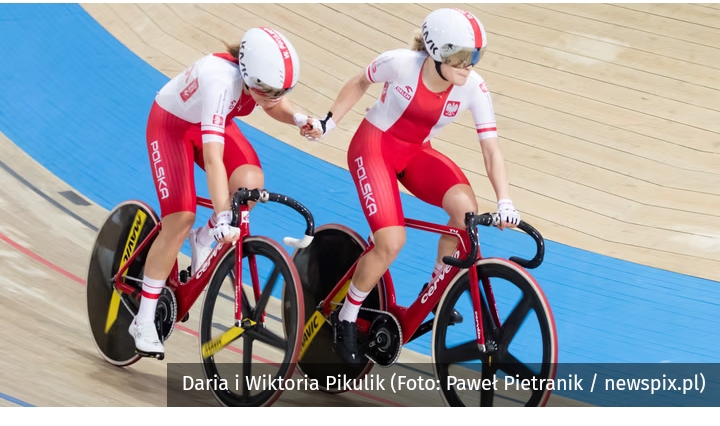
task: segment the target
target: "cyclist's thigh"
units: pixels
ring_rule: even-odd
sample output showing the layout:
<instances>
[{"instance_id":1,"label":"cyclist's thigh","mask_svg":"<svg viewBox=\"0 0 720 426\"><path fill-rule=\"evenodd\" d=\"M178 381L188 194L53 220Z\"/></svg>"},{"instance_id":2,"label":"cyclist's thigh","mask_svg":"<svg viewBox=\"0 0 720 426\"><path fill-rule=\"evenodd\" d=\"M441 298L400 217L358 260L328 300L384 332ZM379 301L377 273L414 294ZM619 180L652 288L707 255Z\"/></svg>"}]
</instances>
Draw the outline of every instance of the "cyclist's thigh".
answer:
<instances>
[{"instance_id":1,"label":"cyclist's thigh","mask_svg":"<svg viewBox=\"0 0 720 426\"><path fill-rule=\"evenodd\" d=\"M224 156L224 162L229 178L234 170L243 165L253 165L262 168L259 158L256 152L249 141L245 137L237 126L235 122L231 122L225 129L226 134Z\"/></svg>"},{"instance_id":2,"label":"cyclist's thigh","mask_svg":"<svg viewBox=\"0 0 720 426\"><path fill-rule=\"evenodd\" d=\"M181 211L195 212L196 196L194 184L193 153L193 148L191 143L185 139L185 133L190 124L165 111L156 104L154 104L151 111L146 132L146 139L152 174L156 190L160 203L161 217Z\"/></svg>"},{"instance_id":3,"label":"cyclist's thigh","mask_svg":"<svg viewBox=\"0 0 720 426\"><path fill-rule=\"evenodd\" d=\"M428 203L442 208L443 197L449 189L458 184L470 185L468 179L459 167L450 159L427 144L408 164L400 181L407 190L420 199Z\"/></svg>"},{"instance_id":4,"label":"cyclist's thigh","mask_svg":"<svg viewBox=\"0 0 720 426\"><path fill-rule=\"evenodd\" d=\"M349 169L357 190L363 212L373 233L380 229L390 226L404 226L404 219L397 179L394 168L390 160L383 155L382 146L382 131L363 120L349 146L347 158Z\"/></svg>"},{"instance_id":5,"label":"cyclist's thigh","mask_svg":"<svg viewBox=\"0 0 720 426\"><path fill-rule=\"evenodd\" d=\"M225 128L225 136L223 154L223 160L228 179L237 168L244 165L254 165L261 168L261 164L258 155L250 143L245 137L235 123L232 120ZM195 162L205 171L201 139L194 138L193 142L195 146Z\"/></svg>"}]
</instances>

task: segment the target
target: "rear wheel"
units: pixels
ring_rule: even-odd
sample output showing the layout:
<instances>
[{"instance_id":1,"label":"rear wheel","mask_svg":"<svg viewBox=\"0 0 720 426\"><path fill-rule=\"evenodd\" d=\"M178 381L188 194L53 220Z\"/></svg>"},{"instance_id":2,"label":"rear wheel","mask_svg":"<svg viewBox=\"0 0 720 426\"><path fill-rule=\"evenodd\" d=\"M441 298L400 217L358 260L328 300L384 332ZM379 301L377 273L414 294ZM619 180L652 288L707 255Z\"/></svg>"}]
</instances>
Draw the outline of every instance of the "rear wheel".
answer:
<instances>
[{"instance_id":1,"label":"rear wheel","mask_svg":"<svg viewBox=\"0 0 720 426\"><path fill-rule=\"evenodd\" d=\"M433 323L432 360L443 400L449 406L545 406L552 390L546 386L525 390L517 385L522 379L555 379L558 353L557 333L550 306L537 282L523 269L511 262L500 259L484 259L475 264L480 282L470 283L470 273L465 272L450 285L439 302L440 309ZM485 341L496 348L490 353L481 353L475 339L475 321L471 320L459 325L449 325L449 317L453 307L462 313L467 313L466 318L474 318L470 296L470 285L479 285L482 307L482 321ZM475 390L463 389L458 381L454 387L449 385L450 376L463 380L461 384L491 382L496 376L499 381L497 385ZM491 314L492 305L487 302L494 297L500 323L496 323Z\"/></svg>"},{"instance_id":2,"label":"rear wheel","mask_svg":"<svg viewBox=\"0 0 720 426\"><path fill-rule=\"evenodd\" d=\"M114 208L99 231L92 249L87 276L86 297L89 323L95 345L103 358L112 364L123 367L137 362L140 358L135 349L135 343L128 330L140 304L137 299L115 290L112 279L124 262L128 260L159 222L159 218L150 207L140 201L125 201ZM123 278L126 284L141 289L144 262L152 242L150 242L136 258L127 270Z\"/></svg>"},{"instance_id":3,"label":"rear wheel","mask_svg":"<svg viewBox=\"0 0 720 426\"><path fill-rule=\"evenodd\" d=\"M334 350L332 327L317 307L324 300L363 252L367 245L355 232L341 225L325 225L316 229L313 241L308 247L295 251L292 257L301 279L304 293L305 309L303 347L298 365L299 369L310 378L317 380L322 390L332 393L341 393L347 391L338 387L325 387L328 377L342 377L352 380L363 377L373 368L373 363L368 359L356 366L345 363ZM378 285L371 291L361 307L379 310L385 310L385 304L379 289L383 287ZM357 317L372 322L376 315L361 309ZM358 334L359 341L366 340L366 336Z\"/></svg>"}]
</instances>

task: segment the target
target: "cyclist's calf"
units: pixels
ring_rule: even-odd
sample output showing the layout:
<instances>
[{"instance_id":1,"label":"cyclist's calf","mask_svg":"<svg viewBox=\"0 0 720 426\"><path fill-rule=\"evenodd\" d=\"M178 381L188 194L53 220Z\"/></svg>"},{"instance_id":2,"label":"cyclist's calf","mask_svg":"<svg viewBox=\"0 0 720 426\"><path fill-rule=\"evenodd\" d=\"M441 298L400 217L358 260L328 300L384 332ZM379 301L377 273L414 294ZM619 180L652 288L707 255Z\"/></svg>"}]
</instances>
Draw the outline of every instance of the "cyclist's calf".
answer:
<instances>
[{"instance_id":1,"label":"cyclist's calf","mask_svg":"<svg viewBox=\"0 0 720 426\"><path fill-rule=\"evenodd\" d=\"M195 221L195 215L193 212L181 211L182 212L173 213L162 218L162 227L160 232L151 247L145 265L145 275L157 279L165 279L170 272L179 252Z\"/></svg>"},{"instance_id":2,"label":"cyclist's calf","mask_svg":"<svg viewBox=\"0 0 720 426\"><path fill-rule=\"evenodd\" d=\"M391 226L379 230L373 234L373 238L374 246L360 261L353 277L353 283L360 291L370 291L397 257L406 242L406 232L404 227L400 226Z\"/></svg>"}]
</instances>

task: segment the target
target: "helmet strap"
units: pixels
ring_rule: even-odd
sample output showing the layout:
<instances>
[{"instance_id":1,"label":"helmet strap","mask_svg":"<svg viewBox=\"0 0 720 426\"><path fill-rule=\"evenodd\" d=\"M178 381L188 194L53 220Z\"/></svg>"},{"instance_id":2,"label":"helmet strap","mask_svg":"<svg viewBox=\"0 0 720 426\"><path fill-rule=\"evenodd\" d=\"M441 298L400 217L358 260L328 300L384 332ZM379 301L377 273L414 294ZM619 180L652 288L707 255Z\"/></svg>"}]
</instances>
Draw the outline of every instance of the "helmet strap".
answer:
<instances>
[{"instance_id":1,"label":"helmet strap","mask_svg":"<svg viewBox=\"0 0 720 426\"><path fill-rule=\"evenodd\" d=\"M438 74L444 81L448 81L443 75L441 71L441 62L437 61L434 60L435 66L435 68Z\"/></svg>"}]
</instances>

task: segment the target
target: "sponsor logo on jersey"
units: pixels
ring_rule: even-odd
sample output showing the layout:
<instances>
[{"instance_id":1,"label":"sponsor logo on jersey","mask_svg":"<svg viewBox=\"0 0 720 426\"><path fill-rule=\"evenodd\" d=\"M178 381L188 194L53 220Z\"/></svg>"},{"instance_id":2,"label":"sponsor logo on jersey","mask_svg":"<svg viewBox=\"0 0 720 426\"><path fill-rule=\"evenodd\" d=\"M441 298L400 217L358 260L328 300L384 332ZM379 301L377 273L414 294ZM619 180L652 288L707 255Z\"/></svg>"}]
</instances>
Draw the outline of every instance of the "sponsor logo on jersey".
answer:
<instances>
[{"instance_id":1,"label":"sponsor logo on jersey","mask_svg":"<svg viewBox=\"0 0 720 426\"><path fill-rule=\"evenodd\" d=\"M215 125L219 126L223 126L224 124L224 119L222 116L215 114L214 114L212 118L212 123Z\"/></svg>"},{"instance_id":2,"label":"sponsor logo on jersey","mask_svg":"<svg viewBox=\"0 0 720 426\"><path fill-rule=\"evenodd\" d=\"M378 59L374 60L369 67L370 75L371 78L374 78L378 70L378 67L394 59L394 56L389 56L383 55L385 56L382 56Z\"/></svg>"},{"instance_id":3,"label":"sponsor logo on jersey","mask_svg":"<svg viewBox=\"0 0 720 426\"><path fill-rule=\"evenodd\" d=\"M455 117L460 107L460 102L456 101L448 101L448 102L445 107L445 109L443 115L449 117Z\"/></svg>"},{"instance_id":4,"label":"sponsor logo on jersey","mask_svg":"<svg viewBox=\"0 0 720 426\"><path fill-rule=\"evenodd\" d=\"M481 90L485 93L489 92L488 91L488 89L486 83L483 81L480 85Z\"/></svg>"},{"instance_id":5,"label":"sponsor logo on jersey","mask_svg":"<svg viewBox=\"0 0 720 426\"><path fill-rule=\"evenodd\" d=\"M412 94L413 90L411 86L406 86L403 88L399 87L401 86L396 86L396 91L402 95L405 99L409 100L412 98Z\"/></svg>"},{"instance_id":6,"label":"sponsor logo on jersey","mask_svg":"<svg viewBox=\"0 0 720 426\"><path fill-rule=\"evenodd\" d=\"M198 84L198 80L199 79L195 78L183 89L180 95L181 98L183 102L187 102L197 91L199 86Z\"/></svg>"}]
</instances>

